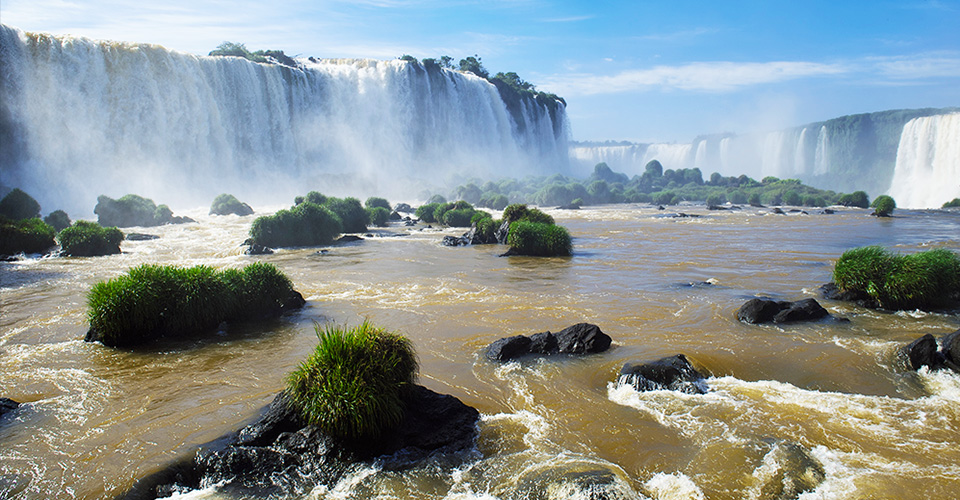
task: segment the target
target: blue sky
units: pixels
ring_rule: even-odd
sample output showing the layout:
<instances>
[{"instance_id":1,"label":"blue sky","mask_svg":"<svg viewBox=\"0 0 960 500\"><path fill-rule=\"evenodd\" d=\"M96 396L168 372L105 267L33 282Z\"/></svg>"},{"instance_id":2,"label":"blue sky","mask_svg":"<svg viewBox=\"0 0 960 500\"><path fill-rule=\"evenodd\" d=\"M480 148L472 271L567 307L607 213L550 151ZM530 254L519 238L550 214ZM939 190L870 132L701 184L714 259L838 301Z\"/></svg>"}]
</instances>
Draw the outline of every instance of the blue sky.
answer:
<instances>
[{"instance_id":1,"label":"blue sky","mask_svg":"<svg viewBox=\"0 0 960 500\"><path fill-rule=\"evenodd\" d=\"M960 0L747 2L690 1L398 0L248 2L244 1L1 0L0 22L26 30L158 44L176 50L204 55L224 40L243 42L250 49L280 49L293 56L393 58L405 54L423 57L480 55L488 71L514 71L540 88L566 97L574 140L689 141L699 133L767 131L848 114L900 108L960 106Z\"/></svg>"}]
</instances>

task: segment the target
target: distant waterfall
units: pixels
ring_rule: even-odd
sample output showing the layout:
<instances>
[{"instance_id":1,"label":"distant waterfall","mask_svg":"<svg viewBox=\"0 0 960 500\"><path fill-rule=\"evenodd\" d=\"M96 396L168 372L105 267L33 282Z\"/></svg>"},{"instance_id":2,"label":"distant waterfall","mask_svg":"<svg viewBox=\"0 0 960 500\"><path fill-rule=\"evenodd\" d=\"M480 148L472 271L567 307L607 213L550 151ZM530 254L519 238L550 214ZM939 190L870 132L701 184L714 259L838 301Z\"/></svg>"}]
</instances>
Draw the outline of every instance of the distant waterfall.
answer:
<instances>
[{"instance_id":1,"label":"distant waterfall","mask_svg":"<svg viewBox=\"0 0 960 500\"><path fill-rule=\"evenodd\" d=\"M896 201L899 206L913 208L938 208L948 201L960 196L960 113L914 118L904 126L897 153L894 175L888 192Z\"/></svg>"},{"instance_id":2,"label":"distant waterfall","mask_svg":"<svg viewBox=\"0 0 960 500\"><path fill-rule=\"evenodd\" d=\"M45 212L59 207L89 213L100 193L116 197L130 192L154 198L157 203L205 205L221 191L272 202L292 201L292 195L314 189L331 194L380 195L414 199L424 187L476 175L516 176L567 170L569 128L562 104L552 110L530 98L506 105L494 85L472 75L400 61L342 60L300 60L301 68L254 63L234 57L202 57L170 51L156 45L101 42L80 38L30 34L0 25L0 184L21 188L37 198Z\"/></svg>"}]
</instances>

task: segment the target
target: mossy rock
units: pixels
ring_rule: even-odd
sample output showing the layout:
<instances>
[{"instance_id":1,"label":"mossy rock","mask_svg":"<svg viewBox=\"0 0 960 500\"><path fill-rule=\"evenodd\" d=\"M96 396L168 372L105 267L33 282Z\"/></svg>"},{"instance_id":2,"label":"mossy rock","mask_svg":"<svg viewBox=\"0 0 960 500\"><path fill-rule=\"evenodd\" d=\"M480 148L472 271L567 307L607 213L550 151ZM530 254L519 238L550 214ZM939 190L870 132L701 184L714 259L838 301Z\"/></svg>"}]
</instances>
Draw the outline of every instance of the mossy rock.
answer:
<instances>
[{"instance_id":1,"label":"mossy rock","mask_svg":"<svg viewBox=\"0 0 960 500\"><path fill-rule=\"evenodd\" d=\"M240 201L232 194L223 193L217 196L212 203L209 215L227 215L234 214L240 216L250 215L254 213L253 209L247 204Z\"/></svg>"},{"instance_id":2,"label":"mossy rock","mask_svg":"<svg viewBox=\"0 0 960 500\"><path fill-rule=\"evenodd\" d=\"M543 223L521 220L510 224L508 239L511 254L518 255L541 256L568 256L572 254L572 240L567 230L560 226Z\"/></svg>"}]
</instances>

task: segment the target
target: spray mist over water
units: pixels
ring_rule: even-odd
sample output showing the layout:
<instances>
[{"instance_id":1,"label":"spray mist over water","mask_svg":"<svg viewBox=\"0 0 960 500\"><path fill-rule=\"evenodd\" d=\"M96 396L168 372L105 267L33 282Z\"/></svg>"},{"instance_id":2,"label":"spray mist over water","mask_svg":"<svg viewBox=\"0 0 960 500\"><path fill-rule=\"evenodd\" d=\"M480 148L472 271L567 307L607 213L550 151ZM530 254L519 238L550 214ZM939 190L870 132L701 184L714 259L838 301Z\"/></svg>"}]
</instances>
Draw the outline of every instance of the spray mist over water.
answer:
<instances>
[{"instance_id":1,"label":"spray mist over water","mask_svg":"<svg viewBox=\"0 0 960 500\"><path fill-rule=\"evenodd\" d=\"M529 98L509 107L491 83L471 75L399 61L345 60L301 60L299 68L254 63L234 57L202 57L170 51L155 45L93 41L88 39L25 33L0 25L0 139L4 148L0 164L0 183L22 188L39 200L45 212L58 208L89 215L100 193L114 197L133 192L173 206L207 206L216 194L230 192L256 203L286 201L313 188L329 194L373 195L412 198L433 184L471 176L524 175L567 170L569 129L562 105L553 111Z\"/></svg>"}]
</instances>

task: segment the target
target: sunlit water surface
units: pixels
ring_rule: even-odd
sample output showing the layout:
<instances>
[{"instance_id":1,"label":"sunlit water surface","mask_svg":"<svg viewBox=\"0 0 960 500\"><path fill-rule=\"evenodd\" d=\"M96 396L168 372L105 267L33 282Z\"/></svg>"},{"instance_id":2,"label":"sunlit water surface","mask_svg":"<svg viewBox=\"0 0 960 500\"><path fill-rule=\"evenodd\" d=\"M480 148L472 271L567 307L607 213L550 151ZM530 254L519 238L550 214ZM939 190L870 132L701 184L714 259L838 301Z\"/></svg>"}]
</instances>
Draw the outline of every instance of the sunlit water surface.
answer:
<instances>
[{"instance_id":1,"label":"sunlit water surface","mask_svg":"<svg viewBox=\"0 0 960 500\"><path fill-rule=\"evenodd\" d=\"M153 241L123 242L123 255L94 258L41 258L0 265L0 395L28 403L0 424L0 498L97 498L122 493L138 478L253 419L284 385L284 377L316 346L314 323L332 321L351 325L366 319L409 336L421 357L421 384L454 395L483 413L477 450L462 462L433 461L402 473L361 466L337 485L316 485L309 498L565 498L575 493L553 483L566 474L581 472L607 477L607 498L708 499L766 498L761 486L780 466L771 450L781 443L800 445L823 466L827 479L800 498L957 498L960 486L960 376L948 373L905 373L894 356L898 347L926 333L943 334L960 328L957 314L911 312L885 313L820 299L833 315L851 320L761 327L737 322L734 311L748 298L759 295L791 300L817 296L816 287L829 280L833 263L845 249L875 243L904 253L937 247L960 250L958 213L899 211L893 219L876 219L855 208L828 215L773 215L762 209L709 213L701 207L681 207L700 218L670 218L649 206L617 206L549 212L575 236L573 258L498 257L504 246L445 248L438 241L455 230L390 227L361 242L336 247L287 249L265 257L243 256L240 247L254 218L190 213L199 224L130 229L160 235ZM165 342L137 349L115 349L85 342L85 296L92 285L142 263L239 267L256 260L272 262L289 276L308 301L304 310L276 321L235 326L195 341ZM582 358L553 358L498 365L483 359L483 348L500 337L559 329L583 321L597 324L615 340L611 351ZM634 391L613 383L624 362L651 360L681 352L710 374L708 395ZM211 489L186 496L217 498Z\"/></svg>"}]
</instances>

